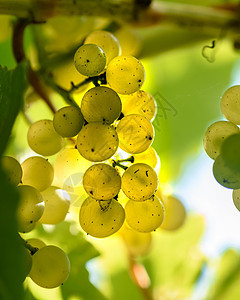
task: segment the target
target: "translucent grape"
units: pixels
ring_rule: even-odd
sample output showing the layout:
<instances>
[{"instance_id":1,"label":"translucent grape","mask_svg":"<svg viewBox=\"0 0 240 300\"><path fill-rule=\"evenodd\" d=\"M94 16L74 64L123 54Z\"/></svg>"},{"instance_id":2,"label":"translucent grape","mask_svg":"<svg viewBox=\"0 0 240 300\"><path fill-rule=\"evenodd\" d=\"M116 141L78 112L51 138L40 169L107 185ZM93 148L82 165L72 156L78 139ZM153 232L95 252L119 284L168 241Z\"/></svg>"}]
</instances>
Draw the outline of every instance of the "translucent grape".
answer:
<instances>
[{"instance_id":1,"label":"translucent grape","mask_svg":"<svg viewBox=\"0 0 240 300\"><path fill-rule=\"evenodd\" d=\"M148 149L141 153L133 155L134 159L134 163L145 163L149 165L153 168L155 168L159 162L160 160L154 148L150 147Z\"/></svg>"},{"instance_id":2,"label":"translucent grape","mask_svg":"<svg viewBox=\"0 0 240 300\"><path fill-rule=\"evenodd\" d=\"M53 121L49 120L39 120L31 125L28 131L27 140L28 138L28 143L31 149L37 153L44 156L50 156L56 154L63 147L64 141L62 137L56 132L53 125Z\"/></svg>"},{"instance_id":3,"label":"translucent grape","mask_svg":"<svg viewBox=\"0 0 240 300\"><path fill-rule=\"evenodd\" d=\"M165 217L163 222L160 228L162 229L169 230L175 230L181 227L183 224L186 218L186 211L181 201L177 198L171 195L167 196L163 196L161 200L162 200L165 210Z\"/></svg>"},{"instance_id":4,"label":"translucent grape","mask_svg":"<svg viewBox=\"0 0 240 300\"><path fill-rule=\"evenodd\" d=\"M111 157L116 151L118 147L119 139L118 141L118 136L115 129L111 126L100 122L94 122L90 123L83 127L78 136L77 141L77 147L79 152L82 156L90 161L97 162L103 161Z\"/></svg>"},{"instance_id":5,"label":"translucent grape","mask_svg":"<svg viewBox=\"0 0 240 300\"><path fill-rule=\"evenodd\" d=\"M126 56L127 55L131 55L137 57L139 54L141 50L141 43L140 39L137 35L136 32L131 29L131 27L122 25L118 30L114 32L114 34L119 41L120 42L122 55Z\"/></svg>"},{"instance_id":6,"label":"translucent grape","mask_svg":"<svg viewBox=\"0 0 240 300\"><path fill-rule=\"evenodd\" d=\"M47 224L52 224L54 225L59 223L63 221L65 218L68 212L70 204L70 197L67 192L57 187L53 186L52 186L45 190L41 193L45 203L45 206L43 214L39 220L40 223Z\"/></svg>"},{"instance_id":7,"label":"translucent grape","mask_svg":"<svg viewBox=\"0 0 240 300\"><path fill-rule=\"evenodd\" d=\"M232 169L237 170L235 171L240 171L240 133L236 134L234 134L226 138L222 144L221 150L221 154L223 159L227 166L228 166Z\"/></svg>"},{"instance_id":8,"label":"translucent grape","mask_svg":"<svg viewBox=\"0 0 240 300\"><path fill-rule=\"evenodd\" d=\"M204 148L208 156L213 159L216 159L219 154L220 154L223 141L229 136L236 133L239 133L239 129L238 126L228 121L219 121L210 125L207 129L205 133L203 142Z\"/></svg>"},{"instance_id":9,"label":"translucent grape","mask_svg":"<svg viewBox=\"0 0 240 300\"><path fill-rule=\"evenodd\" d=\"M236 208L240 211L240 189L235 189L232 194L233 202Z\"/></svg>"},{"instance_id":10,"label":"translucent grape","mask_svg":"<svg viewBox=\"0 0 240 300\"><path fill-rule=\"evenodd\" d=\"M27 221L23 221L25 220L19 218L18 221L18 232L25 233L31 232L36 226L36 222L30 221L31 222Z\"/></svg>"},{"instance_id":11,"label":"translucent grape","mask_svg":"<svg viewBox=\"0 0 240 300\"><path fill-rule=\"evenodd\" d=\"M79 219L82 229L87 233L94 237L101 238L109 236L113 234L118 231L121 227L124 221L125 217L125 213L123 208L121 204L114 199L107 201L102 201L94 199L95 198L88 197L83 203L80 209Z\"/></svg>"},{"instance_id":12,"label":"translucent grape","mask_svg":"<svg viewBox=\"0 0 240 300\"><path fill-rule=\"evenodd\" d=\"M152 125L150 121L145 117L137 114L132 114L134 115L129 115L121 119L118 125L116 130L118 135L119 141L119 147L123 150L129 153L135 154L143 152L149 148L153 141L154 137L154 130Z\"/></svg>"},{"instance_id":13,"label":"translucent grape","mask_svg":"<svg viewBox=\"0 0 240 300\"><path fill-rule=\"evenodd\" d=\"M144 201L139 202L130 200L127 203L125 207L126 219L128 225L133 229L140 232L150 232L158 228L162 223L164 219L164 208L161 202L156 196L152 196L151 198Z\"/></svg>"},{"instance_id":14,"label":"translucent grape","mask_svg":"<svg viewBox=\"0 0 240 300\"><path fill-rule=\"evenodd\" d=\"M232 169L226 164L221 155L219 155L216 159L213 165L213 174L218 183L227 188L234 189L239 189L240 187L240 172L236 170Z\"/></svg>"},{"instance_id":15,"label":"translucent grape","mask_svg":"<svg viewBox=\"0 0 240 300\"><path fill-rule=\"evenodd\" d=\"M226 90L222 96L221 101L221 109L222 113L227 120L231 121L231 122L239 125L240 123L240 85L235 85Z\"/></svg>"},{"instance_id":16,"label":"translucent grape","mask_svg":"<svg viewBox=\"0 0 240 300\"><path fill-rule=\"evenodd\" d=\"M40 191L42 191L49 187L52 183L54 175L54 171L52 166L47 159L37 156L27 158L21 165L23 171L22 182L24 185L28 185L32 186Z\"/></svg>"},{"instance_id":17,"label":"translucent grape","mask_svg":"<svg viewBox=\"0 0 240 300\"><path fill-rule=\"evenodd\" d=\"M119 233L122 238L123 239L128 250L133 256L145 255L150 251L152 242L152 237L150 232L144 233L136 231L130 228L125 222L119 231Z\"/></svg>"},{"instance_id":18,"label":"translucent grape","mask_svg":"<svg viewBox=\"0 0 240 300\"><path fill-rule=\"evenodd\" d=\"M104 52L106 55L106 64L108 64L114 57L119 56L121 52L121 48L119 42L115 36L109 32L100 30L91 33L87 36L84 42L86 44L95 44L99 46Z\"/></svg>"},{"instance_id":19,"label":"translucent grape","mask_svg":"<svg viewBox=\"0 0 240 300\"><path fill-rule=\"evenodd\" d=\"M53 123L53 125L56 131L60 136L65 137L73 137L77 135L81 129L84 123L84 119L80 109L73 106L65 106L67 107L63 107L56 112L54 116Z\"/></svg>"},{"instance_id":20,"label":"translucent grape","mask_svg":"<svg viewBox=\"0 0 240 300\"><path fill-rule=\"evenodd\" d=\"M29 238L31 239L27 239L26 242L33 247L40 249L41 248L45 247L46 245L42 240L35 238Z\"/></svg>"},{"instance_id":21,"label":"translucent grape","mask_svg":"<svg viewBox=\"0 0 240 300\"><path fill-rule=\"evenodd\" d=\"M81 104L81 110L83 115L87 122L104 122L110 124L116 119L118 118L121 112L122 108L121 100L116 92L110 88L103 86L99 86L91 89L86 92L83 97Z\"/></svg>"},{"instance_id":22,"label":"translucent grape","mask_svg":"<svg viewBox=\"0 0 240 300\"><path fill-rule=\"evenodd\" d=\"M107 68L106 75L107 81L110 87L114 89L117 93L127 95L125 94L130 94L135 92L139 90L142 86L144 82L145 78L145 72L143 66L139 60L132 56L118 56L113 59L109 64Z\"/></svg>"},{"instance_id":23,"label":"translucent grape","mask_svg":"<svg viewBox=\"0 0 240 300\"><path fill-rule=\"evenodd\" d=\"M122 177L122 189L126 196L132 200L141 201L145 200L149 198L154 194L157 189L158 185L158 178L156 173L153 168L146 164L142 163L136 163L138 164L134 164L127 169L124 173Z\"/></svg>"},{"instance_id":24,"label":"translucent grape","mask_svg":"<svg viewBox=\"0 0 240 300\"><path fill-rule=\"evenodd\" d=\"M55 288L59 286L66 281L69 275L70 271L70 263L68 257L65 252L61 249L55 246L50 245L42 248L37 251L32 257L33 262L32 263L32 268L29 275L34 282L41 287L46 288Z\"/></svg>"},{"instance_id":25,"label":"translucent grape","mask_svg":"<svg viewBox=\"0 0 240 300\"><path fill-rule=\"evenodd\" d=\"M139 114L147 118L152 121L154 118L156 114L157 109L157 105L155 100L152 95L145 91L141 90L138 91L132 94L124 96L123 107L122 112L124 116L132 114Z\"/></svg>"},{"instance_id":26,"label":"translucent grape","mask_svg":"<svg viewBox=\"0 0 240 300\"><path fill-rule=\"evenodd\" d=\"M102 163L98 164L93 164L85 173L83 177L83 185L85 190L90 197L101 200L108 200L113 198L119 193L121 186L121 178L118 172L114 168L109 165Z\"/></svg>"},{"instance_id":27,"label":"translucent grape","mask_svg":"<svg viewBox=\"0 0 240 300\"><path fill-rule=\"evenodd\" d=\"M19 227L24 226L29 226L29 227L33 226L33 223L39 220L43 213L44 209L44 202L42 197L39 191L33 187L27 185L17 186L18 191L20 194L20 199L17 211L17 215L19 224Z\"/></svg>"},{"instance_id":28,"label":"translucent grape","mask_svg":"<svg viewBox=\"0 0 240 300\"><path fill-rule=\"evenodd\" d=\"M7 178L8 182L9 182L16 186L20 183L22 176L22 169L20 164L15 158L8 156L4 156L2 157L1 158L1 163L4 170L7 176Z\"/></svg>"},{"instance_id":29,"label":"translucent grape","mask_svg":"<svg viewBox=\"0 0 240 300\"><path fill-rule=\"evenodd\" d=\"M106 64L106 56L103 50L98 46L94 44L85 44L80 47L76 52L74 56L74 60L75 66L79 73L83 75L93 77L91 76L96 76L101 73L104 69Z\"/></svg>"}]
</instances>

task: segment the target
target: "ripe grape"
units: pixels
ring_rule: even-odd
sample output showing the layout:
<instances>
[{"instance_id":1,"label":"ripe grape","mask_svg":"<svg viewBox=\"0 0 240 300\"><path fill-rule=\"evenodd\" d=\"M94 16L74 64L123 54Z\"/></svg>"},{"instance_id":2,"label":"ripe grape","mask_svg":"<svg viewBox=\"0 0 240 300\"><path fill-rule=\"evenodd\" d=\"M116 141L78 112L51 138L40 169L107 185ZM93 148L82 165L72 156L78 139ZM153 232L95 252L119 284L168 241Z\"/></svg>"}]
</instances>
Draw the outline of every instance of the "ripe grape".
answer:
<instances>
[{"instance_id":1,"label":"ripe grape","mask_svg":"<svg viewBox=\"0 0 240 300\"><path fill-rule=\"evenodd\" d=\"M79 73L86 76L93 77L91 76L96 76L101 73L104 69L106 64L106 56L103 50L98 46L94 44L85 44L80 47L76 52L74 56L74 60L75 66Z\"/></svg>"},{"instance_id":2,"label":"ripe grape","mask_svg":"<svg viewBox=\"0 0 240 300\"><path fill-rule=\"evenodd\" d=\"M133 229L140 232L150 232L158 228L162 223L164 219L165 211L164 213L164 208L160 200L154 194L152 197L144 201L135 201L129 200L125 206L126 220L128 225Z\"/></svg>"},{"instance_id":3,"label":"ripe grape","mask_svg":"<svg viewBox=\"0 0 240 300\"><path fill-rule=\"evenodd\" d=\"M222 113L227 120L231 121L231 122L239 125L240 123L240 85L236 85L227 89L222 96L221 101L221 109Z\"/></svg>"},{"instance_id":4,"label":"ripe grape","mask_svg":"<svg viewBox=\"0 0 240 300\"><path fill-rule=\"evenodd\" d=\"M85 190L89 196L99 200L108 200L113 198L119 193L121 186L121 178L118 172L114 168L109 165L102 163L98 163L100 164L95 164L90 167L85 173L83 177L83 185Z\"/></svg>"},{"instance_id":5,"label":"ripe grape","mask_svg":"<svg viewBox=\"0 0 240 300\"><path fill-rule=\"evenodd\" d=\"M130 94L135 92L139 90L143 84L145 79L145 73L143 65L141 64L139 60L132 56L118 56L113 59L109 64L107 68L106 75L107 81L110 87L114 89L117 93L127 95L125 94Z\"/></svg>"},{"instance_id":6,"label":"ripe grape","mask_svg":"<svg viewBox=\"0 0 240 300\"><path fill-rule=\"evenodd\" d=\"M50 186L49 188L45 190L41 193L44 201L45 202L45 206L43 214L39 220L40 223L47 224L57 224L63 221L65 218L67 214L70 204L70 197L67 192L59 188L54 186Z\"/></svg>"},{"instance_id":7,"label":"ripe grape","mask_svg":"<svg viewBox=\"0 0 240 300\"><path fill-rule=\"evenodd\" d=\"M1 163L2 167L5 172L6 173L8 182L9 182L16 186L20 183L22 176L22 168L20 164L15 158L8 156L3 156L1 159Z\"/></svg>"},{"instance_id":8,"label":"ripe grape","mask_svg":"<svg viewBox=\"0 0 240 300\"><path fill-rule=\"evenodd\" d=\"M145 200L149 198L154 194L157 189L158 185L158 178L156 173L153 168L146 164L142 163L136 163L138 164L134 164L127 169L124 173L122 177L122 189L126 196L132 200L141 201Z\"/></svg>"},{"instance_id":9,"label":"ripe grape","mask_svg":"<svg viewBox=\"0 0 240 300\"><path fill-rule=\"evenodd\" d=\"M22 270L23 272L22 283L28 275L31 269L32 265L32 258L30 252L23 246L21 247L22 253L22 258L21 262L23 267Z\"/></svg>"},{"instance_id":10,"label":"ripe grape","mask_svg":"<svg viewBox=\"0 0 240 300\"><path fill-rule=\"evenodd\" d=\"M221 154L216 159L213 165L213 174L218 183L227 188L234 189L239 189L240 187L240 172L236 170L229 167L224 160Z\"/></svg>"},{"instance_id":11,"label":"ripe grape","mask_svg":"<svg viewBox=\"0 0 240 300\"><path fill-rule=\"evenodd\" d=\"M124 221L125 217L125 213L123 208L121 204L114 199L106 201L97 200L89 196L83 203L80 209L79 219L82 229L88 234L94 237L101 238L109 236L113 234L118 231L121 227Z\"/></svg>"},{"instance_id":12,"label":"ripe grape","mask_svg":"<svg viewBox=\"0 0 240 300\"><path fill-rule=\"evenodd\" d=\"M153 147L149 147L148 149L143 152L139 153L140 154L135 154L133 155L134 159L134 163L145 163L149 165L153 168L156 168L159 163L160 165L160 159Z\"/></svg>"},{"instance_id":13,"label":"ripe grape","mask_svg":"<svg viewBox=\"0 0 240 300\"><path fill-rule=\"evenodd\" d=\"M19 224L19 228L23 227L23 230L25 227L34 229L34 222L38 221L42 215L44 210L44 202L42 197L39 191L33 187L27 185L23 185L18 187L17 186L18 191L20 194L20 199L17 211L18 222ZM22 230L18 230L21 231L22 233Z\"/></svg>"},{"instance_id":14,"label":"ripe grape","mask_svg":"<svg viewBox=\"0 0 240 300\"><path fill-rule=\"evenodd\" d=\"M73 106L65 106L67 107L63 107L56 112L54 116L53 123L53 125L56 131L60 136L65 137L73 137L77 135L81 129L84 123L84 119L80 109Z\"/></svg>"},{"instance_id":15,"label":"ripe grape","mask_svg":"<svg viewBox=\"0 0 240 300\"><path fill-rule=\"evenodd\" d=\"M32 268L29 275L32 280L38 285L44 288L55 288L59 286L66 281L69 275L70 271L70 263L68 257L65 252L61 249L55 246L50 245L42 248L37 251L32 257Z\"/></svg>"},{"instance_id":16,"label":"ripe grape","mask_svg":"<svg viewBox=\"0 0 240 300\"><path fill-rule=\"evenodd\" d=\"M232 169L237 170L235 171L240 171L240 133L236 134L234 134L226 138L222 144L221 150L221 154L223 159L227 166L228 166Z\"/></svg>"},{"instance_id":17,"label":"ripe grape","mask_svg":"<svg viewBox=\"0 0 240 300\"><path fill-rule=\"evenodd\" d=\"M119 143L118 136L115 129L111 126L100 122L94 122L90 123L83 127L78 136L77 141L77 147L80 154L85 158L90 161L97 162L103 161L111 157L116 151Z\"/></svg>"},{"instance_id":18,"label":"ripe grape","mask_svg":"<svg viewBox=\"0 0 240 300\"><path fill-rule=\"evenodd\" d=\"M99 86L91 89L86 92L83 97L81 104L81 110L83 115L87 122L103 122L109 124L111 124L114 120L118 118L121 112L122 108L121 100L116 92L110 88L103 86Z\"/></svg>"},{"instance_id":19,"label":"ripe grape","mask_svg":"<svg viewBox=\"0 0 240 300\"><path fill-rule=\"evenodd\" d=\"M238 126L228 121L219 121L210 125L207 129L204 136L203 145L206 152L209 157L215 160L220 153L222 144L226 138L233 134L238 133L240 132Z\"/></svg>"},{"instance_id":20,"label":"ripe grape","mask_svg":"<svg viewBox=\"0 0 240 300\"><path fill-rule=\"evenodd\" d=\"M118 135L119 141L119 147L123 150L129 153L135 154L143 152L149 148L153 141L154 135L154 130L152 125L150 121L145 117L137 114L132 114L134 115L129 115L121 119L118 125L116 130Z\"/></svg>"},{"instance_id":21,"label":"ripe grape","mask_svg":"<svg viewBox=\"0 0 240 300\"><path fill-rule=\"evenodd\" d=\"M145 91L141 90L138 91L132 94L124 96L122 99L123 99L123 107L122 112L124 116L132 114L139 114L147 118L151 121L153 120L156 114L157 109L157 105L155 100L152 95Z\"/></svg>"},{"instance_id":22,"label":"ripe grape","mask_svg":"<svg viewBox=\"0 0 240 300\"><path fill-rule=\"evenodd\" d=\"M50 156L56 154L63 147L64 141L62 137L56 132L53 125L53 121L44 119L45 120L40 120L32 124L29 129L27 137L30 148L37 153L44 156Z\"/></svg>"},{"instance_id":23,"label":"ripe grape","mask_svg":"<svg viewBox=\"0 0 240 300\"><path fill-rule=\"evenodd\" d=\"M235 207L240 211L240 189L237 189L233 190L232 196Z\"/></svg>"},{"instance_id":24,"label":"ripe grape","mask_svg":"<svg viewBox=\"0 0 240 300\"><path fill-rule=\"evenodd\" d=\"M37 156L27 158L21 165L23 171L22 182L24 185L28 185L32 186L40 191L42 191L49 187L52 183L54 175L54 171L52 166L47 159Z\"/></svg>"},{"instance_id":25,"label":"ripe grape","mask_svg":"<svg viewBox=\"0 0 240 300\"><path fill-rule=\"evenodd\" d=\"M120 43L119 42L115 36L109 32L101 30L97 30L99 31L94 31L87 36L84 42L84 44L95 44L99 46L104 52L106 55L106 64L107 64L115 57L120 55L121 51Z\"/></svg>"},{"instance_id":26,"label":"ripe grape","mask_svg":"<svg viewBox=\"0 0 240 300\"><path fill-rule=\"evenodd\" d=\"M26 242L33 247L40 249L41 248L45 247L46 245L42 240L35 238L29 238L31 239L27 239Z\"/></svg>"}]
</instances>

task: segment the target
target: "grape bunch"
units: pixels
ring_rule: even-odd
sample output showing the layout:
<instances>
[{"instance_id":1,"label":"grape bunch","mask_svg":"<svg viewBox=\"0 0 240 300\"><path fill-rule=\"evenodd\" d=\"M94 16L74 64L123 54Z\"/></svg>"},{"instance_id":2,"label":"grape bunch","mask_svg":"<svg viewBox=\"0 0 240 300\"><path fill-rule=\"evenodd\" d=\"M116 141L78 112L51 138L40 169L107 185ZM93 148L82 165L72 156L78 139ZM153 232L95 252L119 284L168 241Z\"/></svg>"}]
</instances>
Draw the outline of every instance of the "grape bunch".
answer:
<instances>
[{"instance_id":1,"label":"grape bunch","mask_svg":"<svg viewBox=\"0 0 240 300\"><path fill-rule=\"evenodd\" d=\"M240 211L240 135L240 130L238 125L240 125L240 85L236 85L227 89L222 96L220 105L222 113L226 120L215 122L208 127L204 136L204 148L208 156L214 160L213 167L213 174L217 182L226 188L233 189L233 201L237 209Z\"/></svg>"},{"instance_id":2,"label":"grape bunch","mask_svg":"<svg viewBox=\"0 0 240 300\"><path fill-rule=\"evenodd\" d=\"M20 201L17 211L18 230L20 234L30 232L40 224L56 225L65 220L69 211L78 209L78 218L82 231L95 238L105 238L119 231L119 234L127 244L130 252L135 255L146 253L149 249L151 241L151 232L159 228L175 230L183 224L186 214L183 205L176 197L163 195L160 191L158 179L159 157L151 146L154 139L154 129L152 123L156 114L156 103L152 95L141 89L145 79L144 67L138 59L132 56L121 56L121 47L115 36L105 31L95 31L86 37L84 44L74 54L74 63L78 73L93 79L94 87L90 87L79 100L80 105L70 105L62 107L56 111L52 120L41 119L30 125L27 136L28 145L36 154L27 158L20 164L15 158L7 156L2 157L1 162L10 182L18 189ZM35 283L44 288L53 288L62 284L67 278L70 271L69 259L63 250L53 245L46 245L41 241L35 239L27 241L26 264L26 272ZM54 167L50 162L54 154Z\"/></svg>"}]
</instances>

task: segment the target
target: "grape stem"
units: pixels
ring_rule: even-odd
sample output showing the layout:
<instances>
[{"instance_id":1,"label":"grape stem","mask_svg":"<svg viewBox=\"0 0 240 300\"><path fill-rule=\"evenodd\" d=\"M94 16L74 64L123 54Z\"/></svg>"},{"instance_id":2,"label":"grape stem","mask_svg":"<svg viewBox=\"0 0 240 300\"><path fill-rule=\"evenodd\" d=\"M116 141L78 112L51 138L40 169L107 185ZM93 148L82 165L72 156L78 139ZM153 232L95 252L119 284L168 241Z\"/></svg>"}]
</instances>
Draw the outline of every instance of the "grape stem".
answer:
<instances>
[{"instance_id":1,"label":"grape stem","mask_svg":"<svg viewBox=\"0 0 240 300\"><path fill-rule=\"evenodd\" d=\"M129 162L134 163L134 156L133 156L128 157L130 158L117 160L115 161L120 163L123 162Z\"/></svg>"},{"instance_id":2,"label":"grape stem","mask_svg":"<svg viewBox=\"0 0 240 300\"><path fill-rule=\"evenodd\" d=\"M112 166L115 168L116 166L120 167L125 170L127 170L128 167L123 165L118 161L113 160Z\"/></svg>"},{"instance_id":3,"label":"grape stem","mask_svg":"<svg viewBox=\"0 0 240 300\"><path fill-rule=\"evenodd\" d=\"M35 247L33 247L29 244L26 242L28 241L26 241L19 235L20 238L24 246L25 247L29 250L31 255L34 255L39 249Z\"/></svg>"}]
</instances>

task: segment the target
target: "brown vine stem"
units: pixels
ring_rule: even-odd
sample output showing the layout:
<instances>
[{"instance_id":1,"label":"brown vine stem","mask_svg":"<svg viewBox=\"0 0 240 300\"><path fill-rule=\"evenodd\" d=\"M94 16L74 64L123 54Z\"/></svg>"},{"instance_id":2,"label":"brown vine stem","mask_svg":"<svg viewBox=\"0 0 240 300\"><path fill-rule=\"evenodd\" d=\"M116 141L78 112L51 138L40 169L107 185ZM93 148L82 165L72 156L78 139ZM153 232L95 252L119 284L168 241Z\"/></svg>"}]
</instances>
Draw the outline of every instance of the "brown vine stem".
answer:
<instances>
[{"instance_id":1,"label":"brown vine stem","mask_svg":"<svg viewBox=\"0 0 240 300\"><path fill-rule=\"evenodd\" d=\"M39 249L35 247L34 247L27 243L27 241L25 241L19 234L20 239L22 242L24 247L28 249L30 251L31 255L35 254Z\"/></svg>"},{"instance_id":2,"label":"brown vine stem","mask_svg":"<svg viewBox=\"0 0 240 300\"><path fill-rule=\"evenodd\" d=\"M143 265L135 261L134 257L133 256L129 254L129 270L133 280L136 285L146 300L154 300L150 287L150 279L148 274L146 270Z\"/></svg>"},{"instance_id":3,"label":"brown vine stem","mask_svg":"<svg viewBox=\"0 0 240 300\"><path fill-rule=\"evenodd\" d=\"M23 41L24 35L24 31L27 25L32 23L32 21L24 19L18 19L15 24L13 32L12 43L12 47L14 56L18 64L19 63L26 59L24 49ZM44 100L54 114L56 110L50 100L47 93L44 88L38 76L34 70L32 69L30 65L29 64L28 78L29 82L32 86L37 94Z\"/></svg>"}]
</instances>

